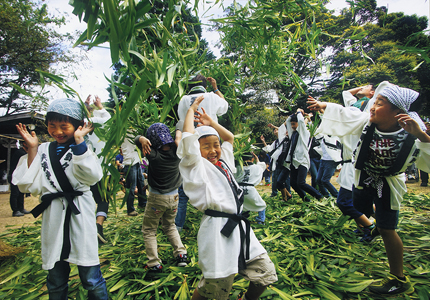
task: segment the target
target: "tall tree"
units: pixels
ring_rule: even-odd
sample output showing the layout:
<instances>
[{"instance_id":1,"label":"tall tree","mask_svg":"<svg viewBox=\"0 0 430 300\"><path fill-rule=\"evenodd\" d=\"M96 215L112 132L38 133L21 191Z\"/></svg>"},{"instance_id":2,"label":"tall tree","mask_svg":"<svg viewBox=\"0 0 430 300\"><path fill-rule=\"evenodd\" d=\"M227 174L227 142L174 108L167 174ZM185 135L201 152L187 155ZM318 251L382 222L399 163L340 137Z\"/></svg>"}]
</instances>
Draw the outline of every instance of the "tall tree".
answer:
<instances>
[{"instance_id":1,"label":"tall tree","mask_svg":"<svg viewBox=\"0 0 430 300\"><path fill-rule=\"evenodd\" d=\"M25 96L19 93L20 89L32 91L35 85L39 83L40 76L36 69L47 71L53 63L66 60L68 59L63 48L61 47L61 43L66 37L53 30L51 25L58 26L64 24L64 18L51 18L48 14L46 4L41 4L28 0L0 0L0 22L1 26L0 35L0 107L4 108L4 113L8 115L28 108L29 102Z\"/></svg>"}]
</instances>

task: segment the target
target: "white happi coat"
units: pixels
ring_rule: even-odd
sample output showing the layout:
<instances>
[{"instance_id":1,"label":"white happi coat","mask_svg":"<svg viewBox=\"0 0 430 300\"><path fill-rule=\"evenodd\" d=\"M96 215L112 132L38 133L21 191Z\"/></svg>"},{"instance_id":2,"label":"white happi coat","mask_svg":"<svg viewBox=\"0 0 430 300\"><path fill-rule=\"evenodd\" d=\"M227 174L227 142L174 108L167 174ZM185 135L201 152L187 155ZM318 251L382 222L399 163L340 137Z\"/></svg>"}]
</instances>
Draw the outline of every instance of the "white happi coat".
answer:
<instances>
[{"instance_id":1,"label":"white happi coat","mask_svg":"<svg viewBox=\"0 0 430 300\"><path fill-rule=\"evenodd\" d=\"M293 154L293 156L291 159L291 146L289 152L287 156L286 161L290 161L290 163L283 163L287 168L291 170L289 165L292 164L297 169L300 165L304 166L308 171L310 166L309 149L309 142L310 134L306 126L302 113L297 113L298 124L297 131L299 135L296 147ZM286 123L287 131L289 134L290 139L292 138L294 129L293 131L290 120L292 116L288 116Z\"/></svg>"},{"instance_id":2,"label":"white happi coat","mask_svg":"<svg viewBox=\"0 0 430 300\"><path fill-rule=\"evenodd\" d=\"M370 114L368 113L349 109L334 103L328 103L320 125L316 132L319 133L331 135L335 135L341 138L347 135L355 135L356 137L360 137L365 126L370 124L369 120ZM418 169L428 172L430 171L430 143L423 143L417 139L408 156L404 165L400 171L404 172L414 159L414 153L416 149L420 150L416 158L415 163ZM391 209L395 210L399 210L402 199L407 190L405 182L405 177L404 173L398 174L399 175L385 177L390 187L390 199ZM361 171L354 168L354 186L360 189L359 182ZM356 150L354 158L356 159L360 151L360 143Z\"/></svg>"},{"instance_id":3,"label":"white happi coat","mask_svg":"<svg viewBox=\"0 0 430 300\"><path fill-rule=\"evenodd\" d=\"M262 175L266 168L266 162L258 162L257 164L253 164L248 166L243 166L243 169L239 169L235 176L236 180L239 184L244 183L253 185L251 186L241 186L244 192L244 196L243 211L261 211L266 208L266 204L254 186L258 185L261 181Z\"/></svg>"},{"instance_id":4,"label":"white happi coat","mask_svg":"<svg viewBox=\"0 0 430 300\"><path fill-rule=\"evenodd\" d=\"M70 227L70 235L71 247L69 258L65 261L81 266L93 266L99 264L97 234L95 215L96 205L90 187L99 181L102 177L102 170L95 154L89 148L83 155L73 155L71 148L64 154L60 162L70 183L74 190L83 192L83 196L78 196L73 200L80 214L76 215L71 214ZM49 155L49 143L44 143L39 146L37 154L31 165L27 168L27 161L28 155L24 155L20 160L13 174L13 184L17 185L22 193L30 193L35 196L56 193L62 190L53 171ZM63 227L68 203L65 198L56 198L42 214L41 240L42 244L42 268L46 270L52 269L55 263L60 260L63 242Z\"/></svg>"},{"instance_id":5,"label":"white happi coat","mask_svg":"<svg viewBox=\"0 0 430 300\"><path fill-rule=\"evenodd\" d=\"M183 185L184 191L189 198L190 203L203 213L207 209L233 214L237 213L236 203L234 195L227 179L211 162L201 156L200 151L200 146L198 140L199 136L197 132L192 134L184 132L178 147L177 154L181 159L179 167L183 180ZM204 215L201 221L197 239L198 243L199 265L205 278L224 278L230 275L238 272L238 259L240 251L240 237L239 226L236 227L229 238L219 233L226 223L229 218L215 217ZM234 174L235 172L233 150L233 146L227 142L222 143L222 150L221 159L225 161ZM250 236L250 259L266 252L251 229ZM241 225L245 226L243 220Z\"/></svg>"}]
</instances>

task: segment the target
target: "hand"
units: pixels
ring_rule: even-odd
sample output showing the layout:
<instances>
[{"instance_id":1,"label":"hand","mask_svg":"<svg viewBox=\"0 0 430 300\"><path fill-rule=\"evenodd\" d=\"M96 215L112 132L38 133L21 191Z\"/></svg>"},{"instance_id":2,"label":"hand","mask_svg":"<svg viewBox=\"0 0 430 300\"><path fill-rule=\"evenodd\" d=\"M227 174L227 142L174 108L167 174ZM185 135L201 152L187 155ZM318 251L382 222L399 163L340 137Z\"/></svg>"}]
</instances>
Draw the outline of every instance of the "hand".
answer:
<instances>
[{"instance_id":1,"label":"hand","mask_svg":"<svg viewBox=\"0 0 430 300\"><path fill-rule=\"evenodd\" d=\"M325 110L325 109L327 105L326 103L318 101L311 96L308 96L307 103L309 105L308 108L309 109L313 111L318 111Z\"/></svg>"},{"instance_id":2,"label":"hand","mask_svg":"<svg viewBox=\"0 0 430 300\"><path fill-rule=\"evenodd\" d=\"M90 105L91 99L91 95L92 94L88 95L85 101L85 104L86 102L89 106Z\"/></svg>"},{"instance_id":3,"label":"hand","mask_svg":"<svg viewBox=\"0 0 430 300\"><path fill-rule=\"evenodd\" d=\"M199 111L195 112L198 114L195 117L195 121L201 124L196 125L198 126L196 127L205 126L212 126L213 119L207 114L206 113L204 108L203 107L201 108L203 113L197 112Z\"/></svg>"},{"instance_id":4,"label":"hand","mask_svg":"<svg viewBox=\"0 0 430 300\"><path fill-rule=\"evenodd\" d=\"M141 143L141 147L143 155L147 155L150 154L151 150L151 148L152 144L151 144L150 140L143 136L140 136L139 141Z\"/></svg>"},{"instance_id":5,"label":"hand","mask_svg":"<svg viewBox=\"0 0 430 300\"><path fill-rule=\"evenodd\" d=\"M304 114L304 110L300 108L297 108L297 112L303 113L302 114L302 115L306 115Z\"/></svg>"},{"instance_id":6,"label":"hand","mask_svg":"<svg viewBox=\"0 0 430 300\"><path fill-rule=\"evenodd\" d=\"M95 96L95 100L94 102L95 106L99 108L99 109L103 109L103 106L101 100L98 95Z\"/></svg>"},{"instance_id":7,"label":"hand","mask_svg":"<svg viewBox=\"0 0 430 300\"><path fill-rule=\"evenodd\" d=\"M28 131L26 126L20 123L16 126L18 132L24 140L25 144L27 145L27 149L37 149L39 144L39 142L35 132L33 130L30 134Z\"/></svg>"},{"instance_id":8,"label":"hand","mask_svg":"<svg viewBox=\"0 0 430 300\"><path fill-rule=\"evenodd\" d=\"M203 101L204 97L202 94L201 96L200 96L196 99L195 100L191 106L190 105L190 110L191 108L194 112L198 112L197 111L201 102Z\"/></svg>"},{"instance_id":9,"label":"hand","mask_svg":"<svg viewBox=\"0 0 430 300\"><path fill-rule=\"evenodd\" d=\"M264 144L265 140L264 135L261 135L260 138L260 139Z\"/></svg>"},{"instance_id":10,"label":"hand","mask_svg":"<svg viewBox=\"0 0 430 300\"><path fill-rule=\"evenodd\" d=\"M215 79L211 77L207 77L206 80L210 83L211 83L213 90L216 90L217 88L217 84Z\"/></svg>"},{"instance_id":11,"label":"hand","mask_svg":"<svg viewBox=\"0 0 430 300\"><path fill-rule=\"evenodd\" d=\"M84 136L91 132L94 129L91 123L89 123L85 122L83 126L79 126L75 132L74 135L76 146L84 141Z\"/></svg>"},{"instance_id":12,"label":"hand","mask_svg":"<svg viewBox=\"0 0 430 300\"><path fill-rule=\"evenodd\" d=\"M270 122L267 126L270 128L274 128L274 125L271 123Z\"/></svg>"},{"instance_id":13,"label":"hand","mask_svg":"<svg viewBox=\"0 0 430 300\"><path fill-rule=\"evenodd\" d=\"M413 119L407 114L399 114L394 117L398 119L397 120L400 126L404 129L409 133L417 137L421 134L426 133L422 131L417 122Z\"/></svg>"}]
</instances>

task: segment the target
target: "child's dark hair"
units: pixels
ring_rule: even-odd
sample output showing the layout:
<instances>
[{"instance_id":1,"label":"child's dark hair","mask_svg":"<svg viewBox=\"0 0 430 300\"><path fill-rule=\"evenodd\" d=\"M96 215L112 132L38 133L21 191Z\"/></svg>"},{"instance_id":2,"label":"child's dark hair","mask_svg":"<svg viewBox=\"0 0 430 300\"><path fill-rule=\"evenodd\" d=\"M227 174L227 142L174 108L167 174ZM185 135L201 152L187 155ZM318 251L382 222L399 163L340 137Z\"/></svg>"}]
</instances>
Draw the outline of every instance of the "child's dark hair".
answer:
<instances>
[{"instance_id":1,"label":"child's dark hair","mask_svg":"<svg viewBox=\"0 0 430 300\"><path fill-rule=\"evenodd\" d=\"M83 120L79 120L69 117L69 116L54 112L48 112L46 115L45 119L45 123L48 127L48 122L53 121L64 122L62 121L71 123L74 127L75 131L79 126L83 126L84 125L84 121Z\"/></svg>"},{"instance_id":2,"label":"child's dark hair","mask_svg":"<svg viewBox=\"0 0 430 300\"><path fill-rule=\"evenodd\" d=\"M252 160L253 156L251 152L246 152L242 154L242 157L243 161Z\"/></svg>"},{"instance_id":3,"label":"child's dark hair","mask_svg":"<svg viewBox=\"0 0 430 300\"><path fill-rule=\"evenodd\" d=\"M292 115L291 114L290 122L298 122L297 113L296 113Z\"/></svg>"},{"instance_id":4,"label":"child's dark hair","mask_svg":"<svg viewBox=\"0 0 430 300\"><path fill-rule=\"evenodd\" d=\"M189 80L189 82L193 82L188 84L188 90L190 90L194 87L199 86L203 86L205 89L207 86L207 82L206 77L200 74L198 75L197 75L193 78Z\"/></svg>"}]
</instances>

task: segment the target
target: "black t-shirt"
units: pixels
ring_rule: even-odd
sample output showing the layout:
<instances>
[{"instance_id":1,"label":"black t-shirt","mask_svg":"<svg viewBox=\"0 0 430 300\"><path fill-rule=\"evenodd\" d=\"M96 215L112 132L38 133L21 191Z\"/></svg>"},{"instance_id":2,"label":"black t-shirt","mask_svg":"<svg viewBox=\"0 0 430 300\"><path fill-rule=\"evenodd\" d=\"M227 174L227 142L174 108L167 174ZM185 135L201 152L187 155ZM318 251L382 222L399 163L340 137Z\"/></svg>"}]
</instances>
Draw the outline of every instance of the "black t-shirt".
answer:
<instances>
[{"instance_id":1,"label":"black t-shirt","mask_svg":"<svg viewBox=\"0 0 430 300\"><path fill-rule=\"evenodd\" d=\"M149 162L148 171L148 183L151 188L154 189L163 194L168 193L178 188L182 184L182 179L179 170L179 164L180 160L176 154L177 146L174 144L170 144L170 149L166 151L162 150L161 148L157 150L151 146L151 153L146 156Z\"/></svg>"}]
</instances>

